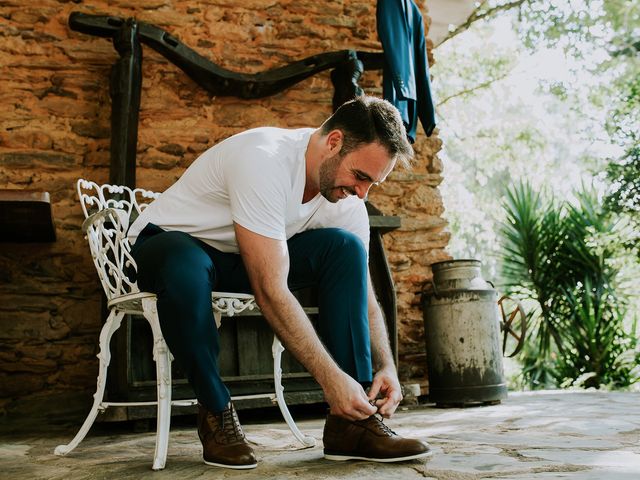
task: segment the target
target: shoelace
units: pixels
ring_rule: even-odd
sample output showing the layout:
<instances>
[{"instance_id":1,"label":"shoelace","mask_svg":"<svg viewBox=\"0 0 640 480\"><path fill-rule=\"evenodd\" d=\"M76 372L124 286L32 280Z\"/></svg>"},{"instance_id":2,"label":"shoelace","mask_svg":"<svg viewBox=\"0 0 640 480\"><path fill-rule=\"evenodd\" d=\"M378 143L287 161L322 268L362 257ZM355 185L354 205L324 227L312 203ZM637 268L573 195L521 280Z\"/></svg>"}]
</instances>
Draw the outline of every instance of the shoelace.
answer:
<instances>
[{"instance_id":1,"label":"shoelace","mask_svg":"<svg viewBox=\"0 0 640 480\"><path fill-rule=\"evenodd\" d=\"M397 434L392 430L385 424L383 423L381 415L380 418L377 414L370 416L370 419L372 419L371 423L383 434L387 435L388 436L393 436Z\"/></svg>"},{"instance_id":2,"label":"shoelace","mask_svg":"<svg viewBox=\"0 0 640 480\"><path fill-rule=\"evenodd\" d=\"M228 440L239 441L244 439L244 434L238 418L232 406L222 412L221 421L222 426L222 430Z\"/></svg>"}]
</instances>

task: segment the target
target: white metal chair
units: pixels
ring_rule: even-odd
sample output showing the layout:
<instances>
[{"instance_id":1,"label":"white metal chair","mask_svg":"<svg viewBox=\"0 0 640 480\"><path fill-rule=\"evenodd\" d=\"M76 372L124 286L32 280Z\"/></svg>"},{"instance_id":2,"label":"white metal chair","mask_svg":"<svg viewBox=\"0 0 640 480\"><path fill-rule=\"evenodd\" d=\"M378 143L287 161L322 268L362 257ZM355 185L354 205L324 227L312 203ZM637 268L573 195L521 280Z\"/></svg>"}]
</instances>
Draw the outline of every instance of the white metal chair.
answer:
<instances>
[{"instance_id":1,"label":"white metal chair","mask_svg":"<svg viewBox=\"0 0 640 480\"><path fill-rule=\"evenodd\" d=\"M160 194L137 188L133 190L123 186L96 183L81 179L77 183L78 194L85 218L82 229L88 240L94 264L108 301L109 315L101 331L99 341L99 369L93 405L81 428L70 443L56 447L54 454L65 455L73 450L86 436L98 413L111 406L157 405L157 420L156 445L153 466L154 471L163 469L166 462L172 405L195 405L197 400L171 400L171 366L172 356L161 333L156 306L156 295L148 292L141 292L136 284L126 274L128 268L138 268L130 253L131 248L126 235L132 213L138 214ZM156 363L157 387L157 402L103 402L107 372L110 361L110 338L120 326L125 314L143 315L150 325L153 337L153 356ZM274 364L275 393L260 395L269 398L278 405L287 424L296 438L306 447L312 447L316 443L313 437L303 435L296 425L284 400L282 381L281 358L284 348L275 334L272 349ZM217 326L220 326L222 316L232 316L241 312L258 308L252 295L238 293L212 292L212 307ZM231 397L236 400L244 397Z\"/></svg>"}]
</instances>

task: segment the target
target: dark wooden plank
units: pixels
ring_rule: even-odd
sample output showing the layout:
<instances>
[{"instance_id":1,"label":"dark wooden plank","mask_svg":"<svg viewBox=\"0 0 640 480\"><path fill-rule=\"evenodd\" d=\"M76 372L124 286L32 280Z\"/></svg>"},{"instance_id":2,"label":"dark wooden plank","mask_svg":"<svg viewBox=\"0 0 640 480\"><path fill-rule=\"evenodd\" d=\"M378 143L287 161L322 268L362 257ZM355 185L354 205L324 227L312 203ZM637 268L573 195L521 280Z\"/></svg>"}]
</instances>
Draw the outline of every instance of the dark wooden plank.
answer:
<instances>
[{"instance_id":1,"label":"dark wooden plank","mask_svg":"<svg viewBox=\"0 0 640 480\"><path fill-rule=\"evenodd\" d=\"M49 192L15 189L0 189L0 242L7 242L27 243L34 242L52 242L56 241L55 227L53 221Z\"/></svg>"},{"instance_id":2,"label":"dark wooden plank","mask_svg":"<svg viewBox=\"0 0 640 480\"><path fill-rule=\"evenodd\" d=\"M273 374L273 357L272 353L273 333L266 320L264 317L255 317L254 323L254 327L258 333L257 338L257 343L255 347L258 352L258 363L256 371L257 374Z\"/></svg>"},{"instance_id":3,"label":"dark wooden plank","mask_svg":"<svg viewBox=\"0 0 640 480\"><path fill-rule=\"evenodd\" d=\"M218 359L220 375L223 377L228 376L234 376L239 374L237 335L237 322L232 318L223 317L221 326L218 330L220 338L220 351Z\"/></svg>"},{"instance_id":4,"label":"dark wooden plank","mask_svg":"<svg viewBox=\"0 0 640 480\"><path fill-rule=\"evenodd\" d=\"M255 317L248 317L237 322L237 335L238 375L253 375L260 371L260 365L261 361L259 345L260 335L255 323Z\"/></svg>"}]
</instances>

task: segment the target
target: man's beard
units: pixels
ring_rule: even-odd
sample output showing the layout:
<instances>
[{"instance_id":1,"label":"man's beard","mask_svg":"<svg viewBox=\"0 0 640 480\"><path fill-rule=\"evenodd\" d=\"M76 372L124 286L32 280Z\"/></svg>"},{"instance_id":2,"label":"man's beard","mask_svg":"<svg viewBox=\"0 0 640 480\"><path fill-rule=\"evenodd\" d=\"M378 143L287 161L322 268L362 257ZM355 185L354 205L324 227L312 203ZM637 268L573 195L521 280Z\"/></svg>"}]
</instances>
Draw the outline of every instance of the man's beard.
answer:
<instances>
[{"instance_id":1,"label":"man's beard","mask_svg":"<svg viewBox=\"0 0 640 480\"><path fill-rule=\"evenodd\" d=\"M337 154L329 158L320 166L319 185L320 193L329 201L334 203L341 199L336 197L336 187L335 183L338 169L342 162L344 157L339 154Z\"/></svg>"}]
</instances>

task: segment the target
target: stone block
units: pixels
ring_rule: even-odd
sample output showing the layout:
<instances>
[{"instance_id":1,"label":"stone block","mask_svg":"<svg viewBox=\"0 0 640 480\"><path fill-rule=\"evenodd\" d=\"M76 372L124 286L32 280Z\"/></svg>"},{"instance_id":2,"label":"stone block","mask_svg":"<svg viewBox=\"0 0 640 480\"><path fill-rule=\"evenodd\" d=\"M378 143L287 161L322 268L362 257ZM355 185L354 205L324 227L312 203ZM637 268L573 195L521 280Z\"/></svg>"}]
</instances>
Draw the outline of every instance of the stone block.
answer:
<instances>
[{"instance_id":1,"label":"stone block","mask_svg":"<svg viewBox=\"0 0 640 480\"><path fill-rule=\"evenodd\" d=\"M29 151L14 151L0 152L0 164L6 167L30 169L48 168L63 169L69 169L77 166L80 162L80 157L76 155L72 155L56 152L31 150Z\"/></svg>"},{"instance_id":2,"label":"stone block","mask_svg":"<svg viewBox=\"0 0 640 480\"><path fill-rule=\"evenodd\" d=\"M42 374L56 371L58 364L55 360L43 358L35 358L26 356L22 356L18 362L8 363L3 363L2 368L3 372L10 374L21 373L25 373Z\"/></svg>"},{"instance_id":3,"label":"stone block","mask_svg":"<svg viewBox=\"0 0 640 480\"><path fill-rule=\"evenodd\" d=\"M97 360L94 366L89 366L86 362L76 361L76 362L65 365L57 371L49 375L46 379L47 384L59 386L66 389L89 388L95 385L97 376Z\"/></svg>"},{"instance_id":4,"label":"stone block","mask_svg":"<svg viewBox=\"0 0 640 480\"><path fill-rule=\"evenodd\" d=\"M439 216L431 215L425 215L420 217L415 217L403 216L402 220L402 224L399 230L401 231L405 231L418 232L416 231L440 230L449 224L447 221Z\"/></svg>"},{"instance_id":5,"label":"stone block","mask_svg":"<svg viewBox=\"0 0 640 480\"><path fill-rule=\"evenodd\" d=\"M78 337L84 341L80 343L67 340L60 342L61 351L61 355L58 360L61 365L69 365L78 363L78 360L82 360L82 366L92 365L91 369L97 369L98 360L97 360L96 356L99 350L98 345L98 336L94 334L90 335L82 335Z\"/></svg>"},{"instance_id":6,"label":"stone block","mask_svg":"<svg viewBox=\"0 0 640 480\"><path fill-rule=\"evenodd\" d=\"M31 340L36 339L54 341L66 338L70 331L69 327L54 316L48 311L26 311L26 306L21 306L19 311L2 311L3 322L0 326L0 339L17 341L20 340Z\"/></svg>"},{"instance_id":7,"label":"stone block","mask_svg":"<svg viewBox=\"0 0 640 480\"><path fill-rule=\"evenodd\" d=\"M46 384L42 375L35 375L31 373L4 373L0 372L0 384L3 385L2 392L2 398L8 398L22 396L35 392L42 391Z\"/></svg>"},{"instance_id":8,"label":"stone block","mask_svg":"<svg viewBox=\"0 0 640 480\"><path fill-rule=\"evenodd\" d=\"M444 208L440 194L435 188L425 185L420 185L412 192L404 202L403 205L407 210L416 212L423 215L425 214L439 216L444 212Z\"/></svg>"},{"instance_id":9,"label":"stone block","mask_svg":"<svg viewBox=\"0 0 640 480\"><path fill-rule=\"evenodd\" d=\"M11 149L24 149L47 150L51 149L53 145L53 140L50 134L37 130L13 130L10 132L0 132L0 146Z\"/></svg>"},{"instance_id":10,"label":"stone block","mask_svg":"<svg viewBox=\"0 0 640 480\"><path fill-rule=\"evenodd\" d=\"M154 148L153 148L138 157L138 162L141 166L154 169L163 170L170 170L179 164L179 158L169 154L164 153Z\"/></svg>"},{"instance_id":11,"label":"stone block","mask_svg":"<svg viewBox=\"0 0 640 480\"><path fill-rule=\"evenodd\" d=\"M83 165L90 167L104 167L108 168L110 164L110 152L107 150L101 149L103 150L88 151L84 156Z\"/></svg>"},{"instance_id":12,"label":"stone block","mask_svg":"<svg viewBox=\"0 0 640 480\"><path fill-rule=\"evenodd\" d=\"M181 145L174 143L166 144L158 147L158 151L171 155L178 157L182 157L185 153L185 148Z\"/></svg>"},{"instance_id":13,"label":"stone block","mask_svg":"<svg viewBox=\"0 0 640 480\"><path fill-rule=\"evenodd\" d=\"M76 135L90 139L110 139L111 135L111 128L108 122L103 124L97 123L94 119L93 121L75 120L70 121L71 129Z\"/></svg>"},{"instance_id":14,"label":"stone block","mask_svg":"<svg viewBox=\"0 0 640 480\"><path fill-rule=\"evenodd\" d=\"M428 172L432 174L437 174L438 176L444 171L444 167L442 162L440 158L436 155L432 155L430 162L427 167Z\"/></svg>"},{"instance_id":15,"label":"stone block","mask_svg":"<svg viewBox=\"0 0 640 480\"><path fill-rule=\"evenodd\" d=\"M436 249L425 253L423 252L418 253L414 252L410 253L409 255L414 263L421 265L429 266L437 262L449 260L452 258L447 252L441 249Z\"/></svg>"}]
</instances>

